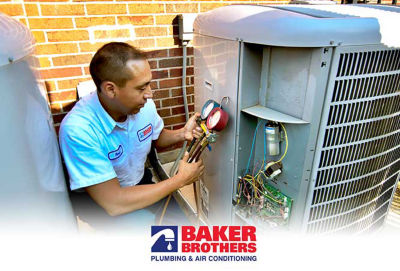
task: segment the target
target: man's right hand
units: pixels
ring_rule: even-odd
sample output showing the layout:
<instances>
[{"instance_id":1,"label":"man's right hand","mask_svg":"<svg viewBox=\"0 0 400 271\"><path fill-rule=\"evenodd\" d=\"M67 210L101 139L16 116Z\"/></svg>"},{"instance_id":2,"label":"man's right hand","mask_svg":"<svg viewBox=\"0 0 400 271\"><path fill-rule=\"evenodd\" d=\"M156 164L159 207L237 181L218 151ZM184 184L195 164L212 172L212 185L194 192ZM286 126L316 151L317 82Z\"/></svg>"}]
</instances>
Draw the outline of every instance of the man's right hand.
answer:
<instances>
[{"instance_id":1,"label":"man's right hand","mask_svg":"<svg viewBox=\"0 0 400 271\"><path fill-rule=\"evenodd\" d=\"M177 175L182 179L183 185L181 186L184 186L192 183L198 180L199 176L203 175L204 167L203 162L200 158L198 162L188 163L189 153L185 151L185 154L183 158L180 162Z\"/></svg>"}]
</instances>

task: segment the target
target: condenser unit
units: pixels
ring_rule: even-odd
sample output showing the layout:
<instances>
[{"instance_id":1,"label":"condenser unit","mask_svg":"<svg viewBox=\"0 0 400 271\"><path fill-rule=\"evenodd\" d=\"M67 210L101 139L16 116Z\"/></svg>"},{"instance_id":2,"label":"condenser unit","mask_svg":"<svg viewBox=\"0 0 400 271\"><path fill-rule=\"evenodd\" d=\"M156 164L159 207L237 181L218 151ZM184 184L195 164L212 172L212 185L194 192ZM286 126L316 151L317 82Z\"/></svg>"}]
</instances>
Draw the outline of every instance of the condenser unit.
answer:
<instances>
[{"instance_id":1,"label":"condenser unit","mask_svg":"<svg viewBox=\"0 0 400 271\"><path fill-rule=\"evenodd\" d=\"M400 40L397 30L400 21L399 8L386 6L350 5L305 6L299 5L274 6L234 5L216 9L199 15L194 24L195 108L198 112L209 99L220 104L230 117L227 128L218 134L217 140L203 157L206 169L198 188L200 196L199 203L202 216L208 224L253 224L266 229L275 228L314 233L354 233L369 232L383 225L399 178L400 158Z\"/></svg>"}]
</instances>

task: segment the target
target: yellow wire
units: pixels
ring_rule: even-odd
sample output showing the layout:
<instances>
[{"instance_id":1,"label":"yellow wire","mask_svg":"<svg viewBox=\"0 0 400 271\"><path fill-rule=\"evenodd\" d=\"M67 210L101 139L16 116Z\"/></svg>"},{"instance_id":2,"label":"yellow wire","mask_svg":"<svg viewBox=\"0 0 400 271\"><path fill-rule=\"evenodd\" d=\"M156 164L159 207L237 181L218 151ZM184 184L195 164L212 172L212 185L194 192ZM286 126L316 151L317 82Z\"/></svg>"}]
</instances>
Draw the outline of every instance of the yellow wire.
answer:
<instances>
[{"instance_id":1,"label":"yellow wire","mask_svg":"<svg viewBox=\"0 0 400 271\"><path fill-rule=\"evenodd\" d=\"M283 155L277 162L281 162L286 155L287 153L289 142L288 142L289 140L288 139L286 130L283 124L281 123L280 123L284 131L285 135L285 144L286 142L285 146L286 145L284 154Z\"/></svg>"},{"instance_id":2,"label":"yellow wire","mask_svg":"<svg viewBox=\"0 0 400 271\"><path fill-rule=\"evenodd\" d=\"M282 202L275 199L269 196L264 193L259 189L256 187L255 188L259 191L265 196L276 202L280 204L282 204ZM243 179L245 180L251 184L252 183L248 180L244 178Z\"/></svg>"}]
</instances>

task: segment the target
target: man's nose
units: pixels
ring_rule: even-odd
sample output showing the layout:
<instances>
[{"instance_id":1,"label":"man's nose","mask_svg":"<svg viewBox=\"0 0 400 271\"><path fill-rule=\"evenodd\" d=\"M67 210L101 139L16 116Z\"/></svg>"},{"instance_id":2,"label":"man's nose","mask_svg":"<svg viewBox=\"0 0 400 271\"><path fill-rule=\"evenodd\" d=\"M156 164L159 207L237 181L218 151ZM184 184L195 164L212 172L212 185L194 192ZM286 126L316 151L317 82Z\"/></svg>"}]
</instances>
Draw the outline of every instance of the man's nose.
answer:
<instances>
[{"instance_id":1,"label":"man's nose","mask_svg":"<svg viewBox=\"0 0 400 271\"><path fill-rule=\"evenodd\" d=\"M150 85L146 91L145 90L144 97L146 99L151 99L153 96L153 92L151 88L150 89Z\"/></svg>"}]
</instances>

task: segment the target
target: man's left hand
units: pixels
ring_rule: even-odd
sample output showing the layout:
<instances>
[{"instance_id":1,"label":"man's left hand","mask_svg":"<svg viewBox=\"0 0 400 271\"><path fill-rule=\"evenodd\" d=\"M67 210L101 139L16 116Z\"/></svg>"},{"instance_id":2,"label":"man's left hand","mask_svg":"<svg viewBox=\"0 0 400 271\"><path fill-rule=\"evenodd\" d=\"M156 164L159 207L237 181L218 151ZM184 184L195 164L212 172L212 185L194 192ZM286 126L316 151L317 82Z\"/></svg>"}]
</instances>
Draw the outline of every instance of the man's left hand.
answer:
<instances>
[{"instance_id":1,"label":"man's left hand","mask_svg":"<svg viewBox=\"0 0 400 271\"><path fill-rule=\"evenodd\" d=\"M200 138L202 134L202 128L197 125L196 120L201 114L197 112L188 120L188 121L185 125L183 129L184 129L184 140L190 141L194 138Z\"/></svg>"}]
</instances>

